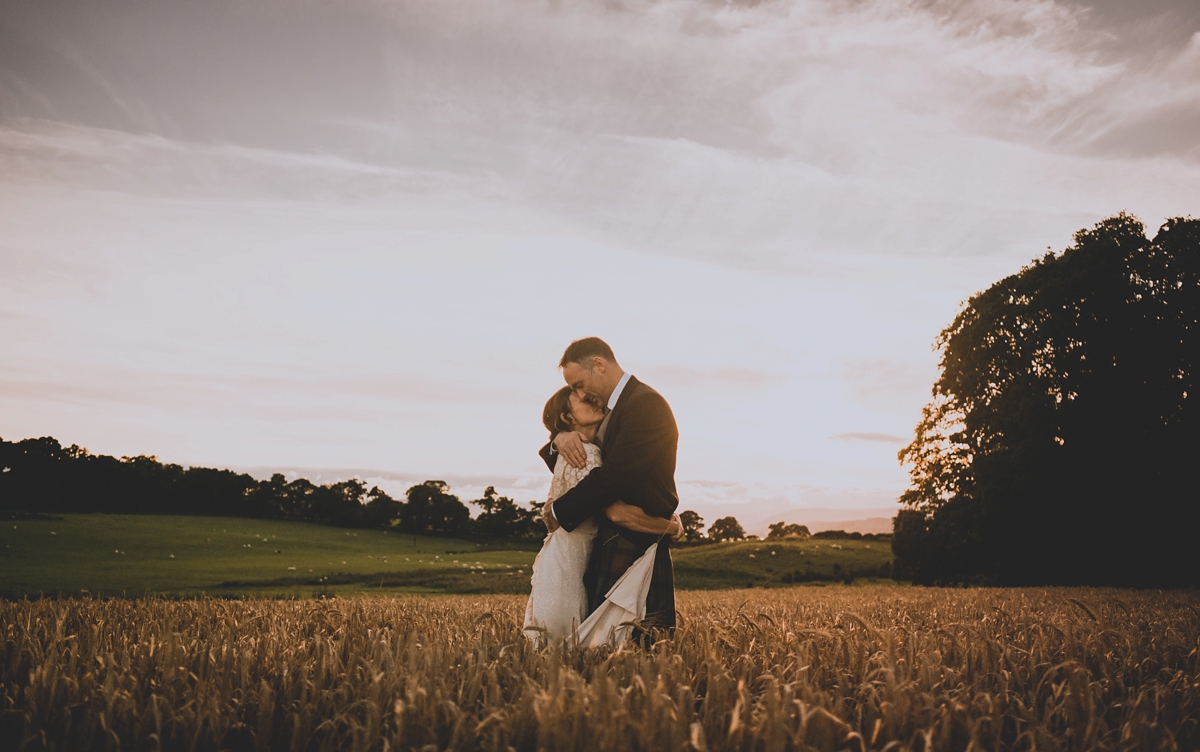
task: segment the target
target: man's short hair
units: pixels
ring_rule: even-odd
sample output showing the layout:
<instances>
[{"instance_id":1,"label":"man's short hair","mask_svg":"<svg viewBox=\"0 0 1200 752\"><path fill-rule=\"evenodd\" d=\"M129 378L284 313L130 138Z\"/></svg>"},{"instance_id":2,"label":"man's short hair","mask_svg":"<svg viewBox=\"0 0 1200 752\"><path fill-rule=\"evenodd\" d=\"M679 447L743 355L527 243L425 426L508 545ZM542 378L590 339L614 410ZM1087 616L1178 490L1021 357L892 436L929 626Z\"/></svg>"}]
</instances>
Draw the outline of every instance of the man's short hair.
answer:
<instances>
[{"instance_id":1,"label":"man's short hair","mask_svg":"<svg viewBox=\"0 0 1200 752\"><path fill-rule=\"evenodd\" d=\"M591 370L591 358L599 356L616 365L618 365L612 350L607 343L597 337L588 337L574 341L566 348L559 365L560 369L571 363L576 363Z\"/></svg>"}]
</instances>

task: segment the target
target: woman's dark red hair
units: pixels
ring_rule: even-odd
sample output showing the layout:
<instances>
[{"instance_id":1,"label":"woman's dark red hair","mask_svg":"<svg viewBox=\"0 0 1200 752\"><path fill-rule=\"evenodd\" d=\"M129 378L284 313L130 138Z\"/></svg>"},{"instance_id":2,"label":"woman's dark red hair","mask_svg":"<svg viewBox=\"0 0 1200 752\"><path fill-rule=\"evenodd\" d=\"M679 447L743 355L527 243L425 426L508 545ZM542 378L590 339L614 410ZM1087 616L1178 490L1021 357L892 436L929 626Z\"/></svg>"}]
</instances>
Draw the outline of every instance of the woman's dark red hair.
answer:
<instances>
[{"instance_id":1,"label":"woman's dark red hair","mask_svg":"<svg viewBox=\"0 0 1200 752\"><path fill-rule=\"evenodd\" d=\"M570 420L571 411L569 399L572 389L568 386L563 386L550 397L543 410L543 423L550 432L552 438L562 432L573 430L573 425Z\"/></svg>"}]
</instances>

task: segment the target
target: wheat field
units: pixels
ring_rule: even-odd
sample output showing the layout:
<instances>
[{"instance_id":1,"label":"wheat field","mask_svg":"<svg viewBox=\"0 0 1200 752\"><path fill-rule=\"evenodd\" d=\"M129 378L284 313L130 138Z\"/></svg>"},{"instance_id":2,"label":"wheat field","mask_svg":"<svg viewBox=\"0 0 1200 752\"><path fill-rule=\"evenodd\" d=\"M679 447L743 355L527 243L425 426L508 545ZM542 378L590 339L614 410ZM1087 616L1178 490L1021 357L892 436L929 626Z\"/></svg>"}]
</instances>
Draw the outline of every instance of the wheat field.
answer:
<instances>
[{"instance_id":1,"label":"wheat field","mask_svg":"<svg viewBox=\"0 0 1200 752\"><path fill-rule=\"evenodd\" d=\"M297 601L147 600L46 600L0 602L0 749L111 750L981 750L1191 749L1200 744L1200 597L1196 593L1066 589L954 590L878 587L835 587L680 593L681 628L646 651L532 650L519 629L525 599L519 596L418 596Z\"/></svg>"}]
</instances>

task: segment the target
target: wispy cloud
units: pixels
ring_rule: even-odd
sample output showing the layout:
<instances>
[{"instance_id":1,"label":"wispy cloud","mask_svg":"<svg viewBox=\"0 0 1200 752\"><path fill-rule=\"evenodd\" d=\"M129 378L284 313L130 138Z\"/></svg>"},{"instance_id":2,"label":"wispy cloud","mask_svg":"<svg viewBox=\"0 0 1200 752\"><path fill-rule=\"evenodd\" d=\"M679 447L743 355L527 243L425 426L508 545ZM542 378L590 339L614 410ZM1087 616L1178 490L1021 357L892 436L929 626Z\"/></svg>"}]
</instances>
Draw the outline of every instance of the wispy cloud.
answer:
<instances>
[{"instance_id":1,"label":"wispy cloud","mask_svg":"<svg viewBox=\"0 0 1200 752\"><path fill-rule=\"evenodd\" d=\"M1193 0L1135 3L1040 0L777 0L725 3L578 0L473 2L212 0L202 1L0 4L0 429L6 436L54 434L104 452L156 452L180 462L376 467L466 478L544 479L533 452L546 436L537 419L542 401L562 381L553 366L569 339L594 332L611 339L625 365L667 394L681 426L680 487L710 510L746 502L768 509L802 500L883 508L906 482L889 449L917 419L937 366L929 344L965 298L1097 219L1127 209L1150 221L1195 212L1200 189L1200 15Z\"/></svg>"},{"instance_id":2,"label":"wispy cloud","mask_svg":"<svg viewBox=\"0 0 1200 752\"><path fill-rule=\"evenodd\" d=\"M780 378L774 378L766 371L748 368L730 367L707 369L683 366L657 366L648 371L645 377L673 388L684 389L701 387L706 389L725 388L755 389L769 385L773 381L779 384Z\"/></svg>"},{"instance_id":3,"label":"wispy cloud","mask_svg":"<svg viewBox=\"0 0 1200 752\"><path fill-rule=\"evenodd\" d=\"M836 441L861 442L886 443L903 443L909 440L906 438L885 433L863 432L847 432L829 436L828 439Z\"/></svg>"},{"instance_id":4,"label":"wispy cloud","mask_svg":"<svg viewBox=\"0 0 1200 752\"><path fill-rule=\"evenodd\" d=\"M104 156L102 173L179 187L209 180L219 191L301 198L384 196L446 188L544 207L574 225L641 248L769 269L804 270L804 258L823 253L1003 252L1051 233L1063 237L1087 218L1128 208L1152 218L1188 209L1178 197L1200 189L1197 130L1190 127L1200 109L1197 36L1161 48L1152 62L1085 6L1042 0L977 0L961 3L781 1L758 4L626 3L618 10L599 2L461 4L296 4L287 8L289 35L271 22L283 9L263 0L248 15L238 3L215 2L187 11L118 4L67 22L45 18L28 38L44 42L24 59L8 61L8 117L23 115L160 136L135 144L103 138L89 149ZM31 157L34 172L78 159L79 148L60 161ZM88 103L99 79L114 108ZM1150 155L1188 161L1171 165L1135 159ZM225 60L214 64L209 49L223 49ZM175 74L170 87L161 82L164 67ZM52 78L34 63L56 64Z\"/></svg>"},{"instance_id":5,"label":"wispy cloud","mask_svg":"<svg viewBox=\"0 0 1200 752\"><path fill-rule=\"evenodd\" d=\"M21 180L43 184L66 183L139 193L257 198L281 198L306 201L342 200L365 197L383 199L400 195L424 196L440 192L458 197L471 190L485 195L496 190L485 175L473 177L447 171L365 162L334 154L290 151L234 144L179 140L151 133L138 133L27 118L8 120L0 129L0 166L9 184Z\"/></svg>"}]
</instances>

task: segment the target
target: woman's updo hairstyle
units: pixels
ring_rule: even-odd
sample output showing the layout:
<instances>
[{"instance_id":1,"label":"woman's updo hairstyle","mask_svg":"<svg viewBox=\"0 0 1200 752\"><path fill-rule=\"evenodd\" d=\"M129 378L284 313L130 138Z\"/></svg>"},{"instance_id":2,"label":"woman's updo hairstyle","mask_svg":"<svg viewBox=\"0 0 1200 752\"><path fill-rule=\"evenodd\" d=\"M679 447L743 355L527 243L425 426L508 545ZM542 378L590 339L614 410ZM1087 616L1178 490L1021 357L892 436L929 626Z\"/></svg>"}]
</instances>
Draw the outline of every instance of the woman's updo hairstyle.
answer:
<instances>
[{"instance_id":1,"label":"woman's updo hairstyle","mask_svg":"<svg viewBox=\"0 0 1200 752\"><path fill-rule=\"evenodd\" d=\"M571 410L569 400L572 389L568 386L563 386L550 397L543 410L543 423L550 432L552 440L558 433L573 430L573 425L570 421Z\"/></svg>"}]
</instances>

